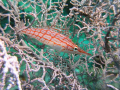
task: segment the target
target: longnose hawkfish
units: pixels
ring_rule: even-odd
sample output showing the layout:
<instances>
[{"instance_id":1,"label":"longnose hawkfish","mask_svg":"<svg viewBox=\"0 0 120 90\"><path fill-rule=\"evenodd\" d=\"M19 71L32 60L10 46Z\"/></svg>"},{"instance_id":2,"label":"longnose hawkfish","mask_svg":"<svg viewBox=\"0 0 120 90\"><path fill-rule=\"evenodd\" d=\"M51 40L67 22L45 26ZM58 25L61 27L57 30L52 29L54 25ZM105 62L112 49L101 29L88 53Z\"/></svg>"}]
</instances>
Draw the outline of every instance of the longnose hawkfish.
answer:
<instances>
[{"instance_id":1,"label":"longnose hawkfish","mask_svg":"<svg viewBox=\"0 0 120 90\"><path fill-rule=\"evenodd\" d=\"M36 39L44 44L51 46L52 48L62 52L70 53L75 54L79 54L84 53L82 54L92 55L88 53L81 49L75 44L73 43L71 39L64 35L59 33L52 30L40 28L27 28L29 29L25 29L20 32L24 34L25 34L31 37Z\"/></svg>"}]
</instances>

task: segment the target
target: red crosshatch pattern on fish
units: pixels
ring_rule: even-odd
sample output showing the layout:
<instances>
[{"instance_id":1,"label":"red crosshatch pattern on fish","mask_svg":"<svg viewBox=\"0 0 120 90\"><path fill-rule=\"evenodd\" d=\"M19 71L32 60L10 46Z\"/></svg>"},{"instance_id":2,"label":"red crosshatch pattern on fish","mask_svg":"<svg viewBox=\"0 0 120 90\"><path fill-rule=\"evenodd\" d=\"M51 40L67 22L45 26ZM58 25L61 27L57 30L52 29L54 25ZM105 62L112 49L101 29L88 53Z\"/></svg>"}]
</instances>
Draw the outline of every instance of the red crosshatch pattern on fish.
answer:
<instances>
[{"instance_id":1,"label":"red crosshatch pattern on fish","mask_svg":"<svg viewBox=\"0 0 120 90\"><path fill-rule=\"evenodd\" d=\"M71 39L70 39L66 36L57 32L47 29L32 28L28 28L30 29L26 29L21 32L25 34L26 34L32 37L45 44L50 46L55 49L59 51L70 53L77 54L81 54L81 53L89 55L92 55L88 53L81 49L75 44L73 43Z\"/></svg>"}]
</instances>

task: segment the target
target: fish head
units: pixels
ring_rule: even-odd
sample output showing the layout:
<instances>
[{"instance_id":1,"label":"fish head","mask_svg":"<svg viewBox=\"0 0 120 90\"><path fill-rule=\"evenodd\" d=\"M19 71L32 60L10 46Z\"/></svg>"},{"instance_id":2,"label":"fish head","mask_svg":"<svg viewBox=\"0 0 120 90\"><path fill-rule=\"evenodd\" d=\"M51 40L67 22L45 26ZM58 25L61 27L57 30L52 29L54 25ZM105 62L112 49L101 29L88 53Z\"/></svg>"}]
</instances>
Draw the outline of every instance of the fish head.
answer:
<instances>
[{"instance_id":1,"label":"fish head","mask_svg":"<svg viewBox=\"0 0 120 90\"><path fill-rule=\"evenodd\" d=\"M74 54L81 54L92 55L88 53L83 50L76 45L71 45L73 46L67 46L61 50L64 52Z\"/></svg>"}]
</instances>

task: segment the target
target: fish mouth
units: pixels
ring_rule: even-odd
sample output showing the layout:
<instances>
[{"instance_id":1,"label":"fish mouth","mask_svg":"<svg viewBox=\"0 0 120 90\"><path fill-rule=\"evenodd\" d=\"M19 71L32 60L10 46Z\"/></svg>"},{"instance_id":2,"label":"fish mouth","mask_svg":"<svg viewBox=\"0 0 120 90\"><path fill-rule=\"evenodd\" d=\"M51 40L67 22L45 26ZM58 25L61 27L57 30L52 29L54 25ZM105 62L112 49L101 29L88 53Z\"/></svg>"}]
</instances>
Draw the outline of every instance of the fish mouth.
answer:
<instances>
[{"instance_id":1,"label":"fish mouth","mask_svg":"<svg viewBox=\"0 0 120 90\"><path fill-rule=\"evenodd\" d=\"M81 55L81 53L91 56L91 54L90 54L79 48L78 47L78 51Z\"/></svg>"}]
</instances>

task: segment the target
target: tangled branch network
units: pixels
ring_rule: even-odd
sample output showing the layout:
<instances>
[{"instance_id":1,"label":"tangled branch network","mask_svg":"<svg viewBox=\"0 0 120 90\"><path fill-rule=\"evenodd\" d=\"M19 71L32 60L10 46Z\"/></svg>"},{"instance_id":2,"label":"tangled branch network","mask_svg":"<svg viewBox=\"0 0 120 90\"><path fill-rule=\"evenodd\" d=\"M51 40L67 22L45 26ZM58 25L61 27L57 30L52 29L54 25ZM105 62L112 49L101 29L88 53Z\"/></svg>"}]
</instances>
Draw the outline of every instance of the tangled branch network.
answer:
<instances>
[{"instance_id":1,"label":"tangled branch network","mask_svg":"<svg viewBox=\"0 0 120 90\"><path fill-rule=\"evenodd\" d=\"M120 90L120 0L0 0L0 90ZM60 45L65 46L59 42L62 37L58 37L56 42L58 46L55 46L54 43L48 45L47 46L45 42L38 40L35 34L40 34L37 30L41 30L43 31L48 30L51 32L57 32L57 34L62 35L69 38L65 43L69 46L69 42L74 42L75 46L73 52L70 47L66 46L64 50L54 50L57 49L61 49ZM78 47L85 51L87 54L78 54L75 50L78 50ZM26 33L22 32L26 29ZM38 33L32 32L36 30ZM48 36L47 32L45 36ZM40 35L38 37L40 40ZM53 47L48 47L51 45Z\"/></svg>"}]
</instances>

